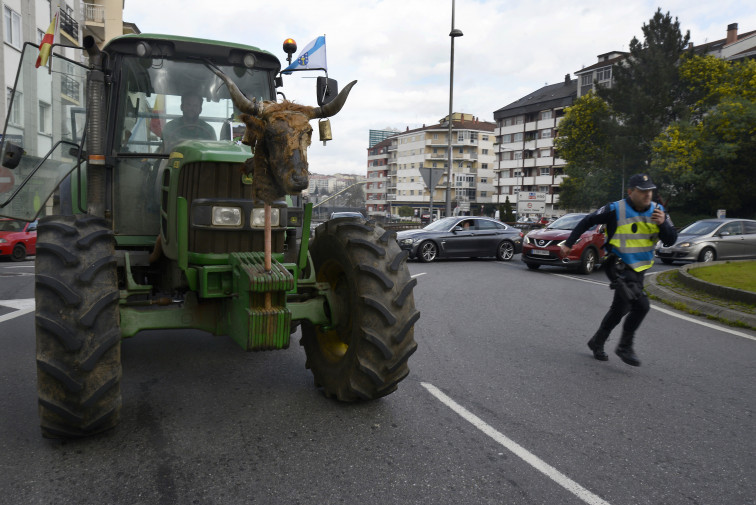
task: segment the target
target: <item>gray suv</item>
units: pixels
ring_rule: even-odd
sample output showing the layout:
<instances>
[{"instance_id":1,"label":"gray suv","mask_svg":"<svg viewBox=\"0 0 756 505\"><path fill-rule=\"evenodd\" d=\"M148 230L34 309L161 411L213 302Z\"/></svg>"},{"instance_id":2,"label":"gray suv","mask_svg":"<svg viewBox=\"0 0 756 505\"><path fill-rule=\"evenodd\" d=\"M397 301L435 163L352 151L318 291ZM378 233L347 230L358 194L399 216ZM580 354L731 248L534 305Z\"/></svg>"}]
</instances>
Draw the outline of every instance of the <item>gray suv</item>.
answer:
<instances>
[{"instance_id":1,"label":"gray suv","mask_svg":"<svg viewBox=\"0 0 756 505\"><path fill-rule=\"evenodd\" d=\"M686 227L679 231L677 241L670 247L665 247L659 242L655 249L655 254L664 264L670 264L676 261L693 262L708 262L716 260L723 260L756 258L756 221L743 219L723 218L725 219L707 219L698 221Z\"/></svg>"}]
</instances>

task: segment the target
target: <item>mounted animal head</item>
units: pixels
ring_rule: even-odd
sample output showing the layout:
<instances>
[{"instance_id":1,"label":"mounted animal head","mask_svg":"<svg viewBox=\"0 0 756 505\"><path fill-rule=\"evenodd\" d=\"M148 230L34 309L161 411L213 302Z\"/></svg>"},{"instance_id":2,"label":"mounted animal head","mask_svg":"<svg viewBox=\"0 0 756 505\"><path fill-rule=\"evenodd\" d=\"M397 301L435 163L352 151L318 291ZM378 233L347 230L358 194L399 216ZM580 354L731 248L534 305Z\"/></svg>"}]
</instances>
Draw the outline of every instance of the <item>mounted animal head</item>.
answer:
<instances>
[{"instance_id":1,"label":"mounted animal head","mask_svg":"<svg viewBox=\"0 0 756 505\"><path fill-rule=\"evenodd\" d=\"M243 143L252 147L255 156L246 164L253 169L253 193L257 199L270 203L288 194L298 194L308 186L308 173L307 150L311 142L312 128L308 122L313 119L332 117L339 112L345 103L351 89L357 81L352 81L340 92L334 100L321 107L304 106L287 101L279 103L268 101L258 103L255 99L251 100L244 95L230 78L215 68L214 72L227 84L234 105L242 112L241 118L246 127Z\"/></svg>"}]
</instances>

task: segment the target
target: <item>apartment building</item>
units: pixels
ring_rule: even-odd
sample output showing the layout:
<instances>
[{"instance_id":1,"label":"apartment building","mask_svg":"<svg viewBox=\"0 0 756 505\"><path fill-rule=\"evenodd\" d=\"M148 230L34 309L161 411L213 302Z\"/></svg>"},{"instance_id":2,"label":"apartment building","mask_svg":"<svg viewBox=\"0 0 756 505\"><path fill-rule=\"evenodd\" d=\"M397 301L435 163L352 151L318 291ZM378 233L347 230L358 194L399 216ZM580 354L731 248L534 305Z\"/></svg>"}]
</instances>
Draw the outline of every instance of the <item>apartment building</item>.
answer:
<instances>
[{"instance_id":1,"label":"apartment building","mask_svg":"<svg viewBox=\"0 0 756 505\"><path fill-rule=\"evenodd\" d=\"M373 147L368 153L368 212L375 215L397 214L397 207L406 206L413 208L418 215L429 211L431 193L423 177L421 169L435 169L438 180L433 189L433 207L436 215L443 215L445 211L449 149L449 119L446 115L435 125L427 126L398 133ZM451 142L452 150L450 200L462 212L472 212L480 209L473 207L494 202L494 123L483 121L471 114L453 113L452 118L452 129ZM385 187L385 205L379 190ZM384 174L386 183L382 186Z\"/></svg>"},{"instance_id":2,"label":"apartment building","mask_svg":"<svg viewBox=\"0 0 756 505\"><path fill-rule=\"evenodd\" d=\"M565 161L557 157L554 151L554 143L559 123L564 114L564 109L575 101L577 90L577 79L573 79L567 74L563 82L546 86L494 112L496 148L495 204L503 204L508 199L515 209L521 192L532 192L545 194L545 215L557 214L558 206L559 186L564 178L563 171Z\"/></svg>"},{"instance_id":3,"label":"apartment building","mask_svg":"<svg viewBox=\"0 0 756 505\"><path fill-rule=\"evenodd\" d=\"M367 181L365 186L366 202L366 209L369 217L387 216L391 215L387 198L389 179L389 149L392 143L391 139L388 137L371 146L368 150ZM396 136L396 131L391 133Z\"/></svg>"}]
</instances>

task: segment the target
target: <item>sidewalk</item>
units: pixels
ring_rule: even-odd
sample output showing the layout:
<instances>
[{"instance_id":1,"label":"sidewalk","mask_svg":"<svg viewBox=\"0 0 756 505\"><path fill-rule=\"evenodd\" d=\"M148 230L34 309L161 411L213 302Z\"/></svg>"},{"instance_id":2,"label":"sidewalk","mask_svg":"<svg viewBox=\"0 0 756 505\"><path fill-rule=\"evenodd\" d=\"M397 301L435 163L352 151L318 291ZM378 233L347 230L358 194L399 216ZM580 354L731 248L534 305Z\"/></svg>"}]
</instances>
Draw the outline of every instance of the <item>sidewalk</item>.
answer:
<instances>
[{"instance_id":1,"label":"sidewalk","mask_svg":"<svg viewBox=\"0 0 756 505\"><path fill-rule=\"evenodd\" d=\"M680 285L673 288L659 283L657 279L659 272L653 273L646 276L645 289L649 296L654 297L676 309L721 320L728 323L736 323L756 331L756 308L742 303L732 303L749 301L754 294L712 284L697 279L691 280L692 276L686 273L689 268L702 265L695 263L681 267L680 272L688 285ZM692 288L692 286L705 290L702 292Z\"/></svg>"}]
</instances>

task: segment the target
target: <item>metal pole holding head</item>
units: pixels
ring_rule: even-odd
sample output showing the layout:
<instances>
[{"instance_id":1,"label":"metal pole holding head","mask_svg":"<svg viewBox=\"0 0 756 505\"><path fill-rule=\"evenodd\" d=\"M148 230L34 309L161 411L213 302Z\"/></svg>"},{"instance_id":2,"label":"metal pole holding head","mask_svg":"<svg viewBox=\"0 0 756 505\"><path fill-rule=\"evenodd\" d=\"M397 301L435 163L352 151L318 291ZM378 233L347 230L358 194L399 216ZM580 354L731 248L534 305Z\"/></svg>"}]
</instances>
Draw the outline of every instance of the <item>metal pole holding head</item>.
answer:
<instances>
[{"instance_id":1,"label":"metal pole holding head","mask_svg":"<svg viewBox=\"0 0 756 505\"><path fill-rule=\"evenodd\" d=\"M455 28L455 0L452 0L452 12L451 31L449 35L451 38L450 75L449 104L449 114L448 119L449 123L448 134L448 156L447 175L446 198L446 217L451 216L451 195L452 151L452 135L453 93L454 57L454 39L463 35L462 31Z\"/></svg>"}]
</instances>

